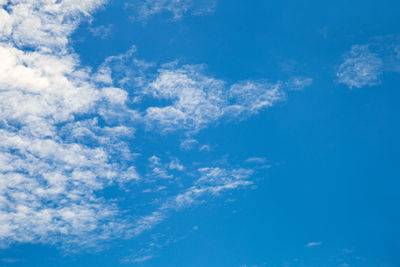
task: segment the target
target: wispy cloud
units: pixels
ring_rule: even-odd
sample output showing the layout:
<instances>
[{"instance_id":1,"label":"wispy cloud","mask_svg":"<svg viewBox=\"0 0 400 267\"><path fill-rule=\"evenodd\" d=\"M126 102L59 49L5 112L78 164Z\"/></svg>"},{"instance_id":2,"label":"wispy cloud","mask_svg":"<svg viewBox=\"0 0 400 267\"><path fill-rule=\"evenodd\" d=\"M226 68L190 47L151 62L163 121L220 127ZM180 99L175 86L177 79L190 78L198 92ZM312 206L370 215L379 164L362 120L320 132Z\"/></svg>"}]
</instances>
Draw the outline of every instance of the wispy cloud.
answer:
<instances>
[{"instance_id":1,"label":"wispy cloud","mask_svg":"<svg viewBox=\"0 0 400 267\"><path fill-rule=\"evenodd\" d=\"M383 64L381 59L378 54L371 52L367 45L362 46L356 45L351 48L351 50L345 57L344 62L340 65L336 74L339 83L346 84L350 89L354 87L359 88L363 87L367 85L372 86L376 85L380 83L380 76L382 72L382 68Z\"/></svg>"},{"instance_id":2,"label":"wispy cloud","mask_svg":"<svg viewBox=\"0 0 400 267\"><path fill-rule=\"evenodd\" d=\"M252 157L247 159L246 160L245 162L247 163L251 163L262 164L267 162L267 159L265 158L256 157Z\"/></svg>"},{"instance_id":3,"label":"wispy cloud","mask_svg":"<svg viewBox=\"0 0 400 267\"><path fill-rule=\"evenodd\" d=\"M143 248L136 252L132 253L132 254L121 259L121 262L126 264L131 263L135 263L144 262L154 258L153 251L149 248Z\"/></svg>"},{"instance_id":4,"label":"wispy cloud","mask_svg":"<svg viewBox=\"0 0 400 267\"><path fill-rule=\"evenodd\" d=\"M180 144L180 147L182 150L189 151L193 149L197 144L198 146L198 141L192 138L188 139L183 140Z\"/></svg>"},{"instance_id":5,"label":"wispy cloud","mask_svg":"<svg viewBox=\"0 0 400 267\"><path fill-rule=\"evenodd\" d=\"M284 89L281 83L271 83L264 81L242 81L228 86L225 81L206 76L202 72L205 66L195 65L186 65L178 68L173 65L160 69L158 77L146 87L144 94L156 98L171 101L171 105L156 107L150 107L146 109L146 113L144 118L148 126L158 128L164 132L176 131L178 129L184 129L192 132L196 132L207 126L224 118L230 119L235 118L242 118L257 113L261 110L274 105L275 103L284 99L286 95Z\"/></svg>"},{"instance_id":6,"label":"wispy cloud","mask_svg":"<svg viewBox=\"0 0 400 267\"><path fill-rule=\"evenodd\" d=\"M113 27L114 26L110 24L106 26L105 25L101 25L96 27L89 27L89 31L91 32L93 36L98 37L102 39L105 39L109 37L111 33Z\"/></svg>"},{"instance_id":7,"label":"wispy cloud","mask_svg":"<svg viewBox=\"0 0 400 267\"><path fill-rule=\"evenodd\" d=\"M354 87L359 88L366 86L374 86L381 83L382 74L388 72L400 73L400 59L399 55L400 39L398 36L383 36L375 38L375 41L364 45L356 45L352 46L350 51L343 56L343 61L337 69L336 75L338 82L347 85L350 89Z\"/></svg>"},{"instance_id":8,"label":"wispy cloud","mask_svg":"<svg viewBox=\"0 0 400 267\"><path fill-rule=\"evenodd\" d=\"M351 249L349 248L344 248L343 251L345 254L349 254L354 252L355 251L352 247Z\"/></svg>"},{"instance_id":9,"label":"wispy cloud","mask_svg":"<svg viewBox=\"0 0 400 267\"><path fill-rule=\"evenodd\" d=\"M216 0L199 0L201 1L193 0L146 0L142 1L136 1L136 3L126 5L136 11L133 17L135 19L146 20L155 15L161 13L168 12L172 14L174 21L182 19L186 15L202 15L213 12L216 6Z\"/></svg>"},{"instance_id":10,"label":"wispy cloud","mask_svg":"<svg viewBox=\"0 0 400 267\"><path fill-rule=\"evenodd\" d=\"M14 258L3 258L1 259L0 260L0 261L6 264L13 264L20 263L25 261L24 259Z\"/></svg>"},{"instance_id":11,"label":"wispy cloud","mask_svg":"<svg viewBox=\"0 0 400 267\"><path fill-rule=\"evenodd\" d=\"M154 155L148 159L150 163L151 172L147 175L150 176L152 178L162 178L166 179L174 177L172 175L168 173L167 167L165 165L161 164L161 159L158 157ZM172 166L177 167L180 165L172 165ZM170 168L171 165L169 165Z\"/></svg>"},{"instance_id":12,"label":"wispy cloud","mask_svg":"<svg viewBox=\"0 0 400 267\"><path fill-rule=\"evenodd\" d=\"M177 170L182 171L184 170L184 166L182 165L178 159L175 159L171 161L168 165L169 169L173 170Z\"/></svg>"},{"instance_id":13,"label":"wispy cloud","mask_svg":"<svg viewBox=\"0 0 400 267\"><path fill-rule=\"evenodd\" d=\"M202 145L199 150L201 151L205 151L209 152L211 149L210 145Z\"/></svg>"},{"instance_id":14,"label":"wispy cloud","mask_svg":"<svg viewBox=\"0 0 400 267\"><path fill-rule=\"evenodd\" d=\"M288 90L301 90L312 85L314 79L310 78L298 76L296 76L291 78L286 82L286 86L290 89Z\"/></svg>"},{"instance_id":15,"label":"wispy cloud","mask_svg":"<svg viewBox=\"0 0 400 267\"><path fill-rule=\"evenodd\" d=\"M322 245L324 243L321 241L317 241L319 242L311 242L307 244L306 243L306 247L310 248L314 248Z\"/></svg>"},{"instance_id":16,"label":"wispy cloud","mask_svg":"<svg viewBox=\"0 0 400 267\"><path fill-rule=\"evenodd\" d=\"M162 222L171 215L171 213L190 207L199 203L202 198L214 197L225 191L247 186L248 186L254 183L248 179L253 175L252 169L224 169L217 167L204 167L196 170L198 178L193 185L189 187L182 192L174 196L168 198L153 212L140 218L135 222L135 226L131 229L130 233L134 236L141 234L141 233L150 229Z\"/></svg>"},{"instance_id":17,"label":"wispy cloud","mask_svg":"<svg viewBox=\"0 0 400 267\"><path fill-rule=\"evenodd\" d=\"M313 80L305 78L293 78L286 82L270 82L264 79L260 80L247 80L229 84L223 80L205 75L206 65L181 65L177 62L168 63L159 67L136 58L134 47L123 54L107 58L99 70L102 74L101 79L111 84L113 80L122 88L134 91L134 98L126 100L136 105L141 119L150 131L156 129L164 133L174 132L182 130L187 132L188 140L195 140L189 136L212 124L216 124L222 120L244 119L274 105L278 102L286 99L286 92L295 88L310 86ZM152 99L153 105L146 105L140 102L144 99ZM190 142L182 143L183 147Z\"/></svg>"}]
</instances>

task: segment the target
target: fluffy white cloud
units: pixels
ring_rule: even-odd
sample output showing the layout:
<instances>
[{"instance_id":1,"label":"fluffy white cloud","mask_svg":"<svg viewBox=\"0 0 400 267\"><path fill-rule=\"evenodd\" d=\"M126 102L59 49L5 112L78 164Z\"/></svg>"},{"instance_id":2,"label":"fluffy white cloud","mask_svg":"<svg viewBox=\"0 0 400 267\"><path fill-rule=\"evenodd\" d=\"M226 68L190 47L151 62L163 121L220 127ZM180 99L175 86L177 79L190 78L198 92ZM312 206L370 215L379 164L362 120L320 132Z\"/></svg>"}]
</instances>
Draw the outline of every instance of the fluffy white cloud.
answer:
<instances>
[{"instance_id":1,"label":"fluffy white cloud","mask_svg":"<svg viewBox=\"0 0 400 267\"><path fill-rule=\"evenodd\" d=\"M161 69L157 78L147 86L144 93L155 98L169 100L173 104L160 107L149 107L146 111L145 119L147 124L151 126L161 127L165 131L170 131L182 128L198 130L211 122L215 121L223 115L222 107L226 106L226 101L223 97L224 82L219 80L204 76L200 71L203 66L184 66L181 68L174 67Z\"/></svg>"},{"instance_id":2,"label":"fluffy white cloud","mask_svg":"<svg viewBox=\"0 0 400 267\"><path fill-rule=\"evenodd\" d=\"M271 106L276 102L285 98L285 94L281 83L274 84L264 81L244 81L228 86L224 81L203 75L203 70L204 66L195 65L189 66L187 65L177 68L173 65L159 70L159 75L144 89L144 94L149 95L155 98L171 101L171 104L159 107L150 107L146 109L145 122L151 127L159 127L163 132L173 131L179 129L185 129L195 132L212 123L216 123L220 118L234 118L251 115L258 112L262 109Z\"/></svg>"},{"instance_id":3,"label":"fluffy white cloud","mask_svg":"<svg viewBox=\"0 0 400 267\"><path fill-rule=\"evenodd\" d=\"M53 49L64 49L68 43L68 37L77 26L82 16L88 16L107 1L103 0L87 0L83 1L77 0L65 0L61 1L51 0L10 0L3 3L0 12L0 40L11 42L19 47L32 47L44 50Z\"/></svg>"},{"instance_id":4,"label":"fluffy white cloud","mask_svg":"<svg viewBox=\"0 0 400 267\"><path fill-rule=\"evenodd\" d=\"M367 85L372 86L376 85L380 83L380 76L382 72L382 68L383 64L382 59L375 53L371 52L367 45L359 46L361 45L356 45L351 48L351 50L345 57L344 62L340 65L336 74L339 83L346 84L350 89L354 87L359 88L363 87Z\"/></svg>"},{"instance_id":5,"label":"fluffy white cloud","mask_svg":"<svg viewBox=\"0 0 400 267\"><path fill-rule=\"evenodd\" d=\"M100 86L93 80L89 69L81 67L77 56L69 51L67 44L69 35L74 29L82 16L87 16L104 2L102 1L19 1L3 2L0 11L0 117L0 225L0 244L17 242L78 243L83 246L88 245L95 239L108 238L118 233L125 225L118 219L118 208L112 203L107 201L94 193L110 184L140 178L131 162L130 151L120 136L133 136L133 129L129 126L117 125L100 125L97 119L102 108L117 112L118 107L125 102L127 94L121 89ZM112 155L117 155L121 162L114 161Z\"/></svg>"}]
</instances>

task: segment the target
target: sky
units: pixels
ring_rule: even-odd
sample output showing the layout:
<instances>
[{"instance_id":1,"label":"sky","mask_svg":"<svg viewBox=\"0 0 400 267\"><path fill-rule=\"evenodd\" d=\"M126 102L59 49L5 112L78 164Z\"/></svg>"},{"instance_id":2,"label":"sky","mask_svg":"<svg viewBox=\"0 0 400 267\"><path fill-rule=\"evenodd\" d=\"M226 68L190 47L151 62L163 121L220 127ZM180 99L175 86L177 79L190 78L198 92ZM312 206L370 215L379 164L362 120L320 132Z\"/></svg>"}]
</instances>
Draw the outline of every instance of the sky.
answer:
<instances>
[{"instance_id":1,"label":"sky","mask_svg":"<svg viewBox=\"0 0 400 267\"><path fill-rule=\"evenodd\" d=\"M400 95L400 2L392 0L282 1L192 0L0 0L0 266L106 266L263 267L400 267L400 196L399 191L400 109L398 102Z\"/></svg>"}]
</instances>

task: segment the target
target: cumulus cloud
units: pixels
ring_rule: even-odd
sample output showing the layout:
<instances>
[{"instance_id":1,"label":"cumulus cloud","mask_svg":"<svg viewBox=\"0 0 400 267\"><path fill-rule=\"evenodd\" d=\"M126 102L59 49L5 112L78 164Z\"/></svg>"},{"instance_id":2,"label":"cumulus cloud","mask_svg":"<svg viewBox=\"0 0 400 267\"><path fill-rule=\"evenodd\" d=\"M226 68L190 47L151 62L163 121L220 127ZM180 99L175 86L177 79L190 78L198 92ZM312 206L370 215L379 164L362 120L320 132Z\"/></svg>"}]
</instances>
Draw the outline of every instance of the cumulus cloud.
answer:
<instances>
[{"instance_id":1,"label":"cumulus cloud","mask_svg":"<svg viewBox=\"0 0 400 267\"><path fill-rule=\"evenodd\" d=\"M363 87L367 85L372 86L376 85L380 83L380 76L382 73L382 69L383 63L381 59L378 54L371 52L367 45L356 45L351 48L351 50L345 57L344 61L338 68L336 75L338 79L338 82L347 85L350 89L354 87L359 88Z\"/></svg>"}]
</instances>

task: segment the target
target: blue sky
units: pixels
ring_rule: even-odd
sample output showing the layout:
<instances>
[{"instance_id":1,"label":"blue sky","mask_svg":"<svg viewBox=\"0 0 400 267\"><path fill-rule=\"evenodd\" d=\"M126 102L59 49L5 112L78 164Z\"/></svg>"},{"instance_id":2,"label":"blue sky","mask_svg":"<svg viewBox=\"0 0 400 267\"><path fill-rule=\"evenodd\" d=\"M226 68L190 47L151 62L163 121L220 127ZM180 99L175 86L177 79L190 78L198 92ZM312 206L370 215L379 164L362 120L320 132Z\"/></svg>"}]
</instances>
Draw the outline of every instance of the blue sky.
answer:
<instances>
[{"instance_id":1,"label":"blue sky","mask_svg":"<svg viewBox=\"0 0 400 267\"><path fill-rule=\"evenodd\" d=\"M149 0L108 1L104 0L0 0L0 266L176 266L299 267L330 266L395 267L400 265L399 165L400 133L399 121L400 49L399 21L400 5L397 1L305 1Z\"/></svg>"}]
</instances>

